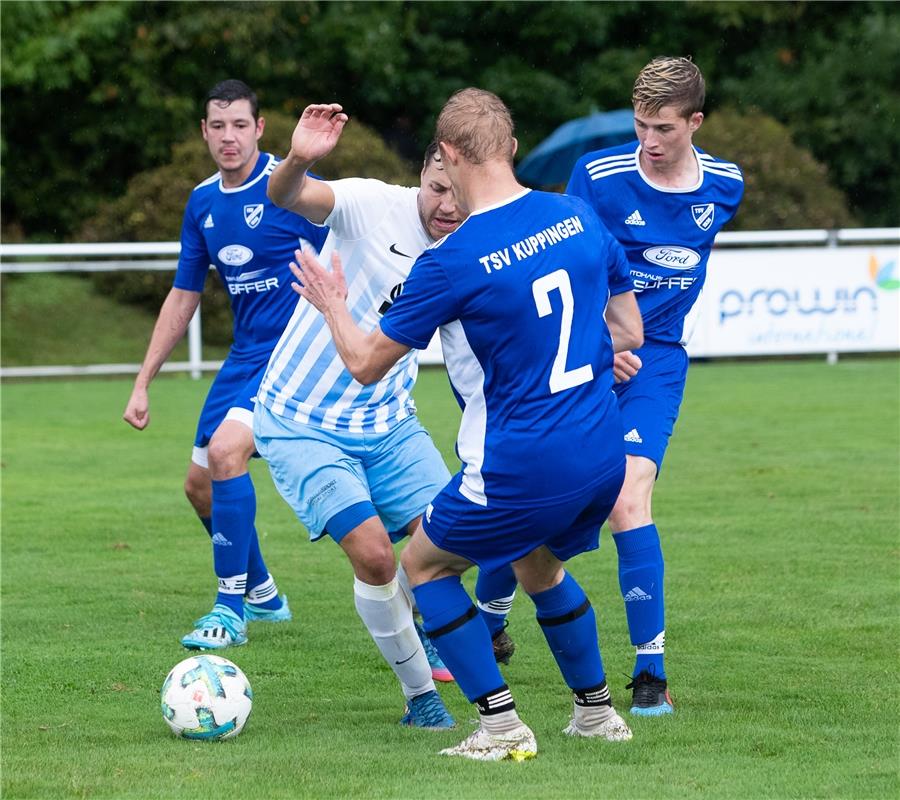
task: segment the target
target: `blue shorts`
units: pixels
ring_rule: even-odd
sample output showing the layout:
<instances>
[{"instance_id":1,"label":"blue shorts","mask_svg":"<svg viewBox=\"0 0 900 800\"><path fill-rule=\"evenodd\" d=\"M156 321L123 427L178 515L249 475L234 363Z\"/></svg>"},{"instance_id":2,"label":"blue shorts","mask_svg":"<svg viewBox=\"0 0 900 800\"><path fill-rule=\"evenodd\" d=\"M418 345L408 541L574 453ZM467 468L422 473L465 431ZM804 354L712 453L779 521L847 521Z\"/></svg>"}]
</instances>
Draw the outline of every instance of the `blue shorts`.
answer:
<instances>
[{"instance_id":1,"label":"blue shorts","mask_svg":"<svg viewBox=\"0 0 900 800\"><path fill-rule=\"evenodd\" d=\"M613 467L586 491L560 501L549 501L541 506L495 507L478 505L460 494L461 473L457 473L427 509L423 521L423 527L430 540L440 548L456 554L476 564L486 572L494 571L525 556L545 544L557 558L563 561L598 547L600 529L614 506L624 479L625 469L624 456L620 456Z\"/></svg>"},{"instance_id":2,"label":"blue shorts","mask_svg":"<svg viewBox=\"0 0 900 800\"><path fill-rule=\"evenodd\" d=\"M656 463L658 474L676 421L683 396L688 366L688 355L681 345L650 343L633 352L642 359L642 368L629 381L613 385L617 396L624 429L624 443L627 455L646 457Z\"/></svg>"},{"instance_id":3,"label":"blue shorts","mask_svg":"<svg viewBox=\"0 0 900 800\"><path fill-rule=\"evenodd\" d=\"M227 358L213 381L201 411L195 436L193 460L201 466L207 467L206 449L217 428L227 419L235 419L242 422L252 429L252 417L256 395L268 362L268 355L263 359L244 361Z\"/></svg>"},{"instance_id":4,"label":"blue shorts","mask_svg":"<svg viewBox=\"0 0 900 800\"><path fill-rule=\"evenodd\" d=\"M254 416L254 436L257 450L268 463L277 489L307 529L311 540L322 538L329 520L358 503L371 502L388 531L402 531L421 514L451 477L430 436L415 416L407 417L385 433L349 433L345 431L326 431L273 414L266 406L258 404ZM337 541L348 531L331 534Z\"/></svg>"}]
</instances>

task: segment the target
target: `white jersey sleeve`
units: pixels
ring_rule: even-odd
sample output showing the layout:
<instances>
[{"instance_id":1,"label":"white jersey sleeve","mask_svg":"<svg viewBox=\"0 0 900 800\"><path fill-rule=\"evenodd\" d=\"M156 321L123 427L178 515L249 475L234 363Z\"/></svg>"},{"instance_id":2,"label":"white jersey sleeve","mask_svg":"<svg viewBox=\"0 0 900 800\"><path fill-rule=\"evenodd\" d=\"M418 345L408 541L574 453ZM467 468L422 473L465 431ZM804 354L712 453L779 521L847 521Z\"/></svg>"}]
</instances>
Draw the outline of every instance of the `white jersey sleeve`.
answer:
<instances>
[{"instance_id":1,"label":"white jersey sleeve","mask_svg":"<svg viewBox=\"0 0 900 800\"><path fill-rule=\"evenodd\" d=\"M327 182L334 192L335 204L325 223L341 240L352 241L366 238L383 225L392 212L393 207L407 199L410 192L418 190L387 184L376 179L349 178Z\"/></svg>"}]
</instances>

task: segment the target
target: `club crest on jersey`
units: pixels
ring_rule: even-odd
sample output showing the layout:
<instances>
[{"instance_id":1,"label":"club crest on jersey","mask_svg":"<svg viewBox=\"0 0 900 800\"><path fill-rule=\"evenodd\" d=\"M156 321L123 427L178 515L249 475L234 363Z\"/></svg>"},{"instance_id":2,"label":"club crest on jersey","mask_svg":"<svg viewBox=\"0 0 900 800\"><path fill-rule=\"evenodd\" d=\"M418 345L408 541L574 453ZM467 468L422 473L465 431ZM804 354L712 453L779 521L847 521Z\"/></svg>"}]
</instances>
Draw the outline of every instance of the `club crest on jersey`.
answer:
<instances>
[{"instance_id":1,"label":"club crest on jersey","mask_svg":"<svg viewBox=\"0 0 900 800\"><path fill-rule=\"evenodd\" d=\"M709 203L705 204L691 205L692 216L695 223L701 230L706 231L712 226L714 219L715 206L714 203Z\"/></svg>"},{"instance_id":2,"label":"club crest on jersey","mask_svg":"<svg viewBox=\"0 0 900 800\"><path fill-rule=\"evenodd\" d=\"M263 216L264 206L261 202L260 204L245 205L243 208L245 222L251 229L255 229L260 223Z\"/></svg>"}]
</instances>

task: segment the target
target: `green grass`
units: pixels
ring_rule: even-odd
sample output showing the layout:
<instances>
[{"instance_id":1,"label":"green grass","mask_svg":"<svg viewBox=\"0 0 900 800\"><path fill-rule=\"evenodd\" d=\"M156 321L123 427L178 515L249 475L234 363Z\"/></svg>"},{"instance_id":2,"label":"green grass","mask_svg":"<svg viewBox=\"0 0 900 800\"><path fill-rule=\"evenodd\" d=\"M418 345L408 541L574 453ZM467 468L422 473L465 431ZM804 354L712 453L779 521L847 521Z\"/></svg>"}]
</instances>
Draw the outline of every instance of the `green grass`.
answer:
<instances>
[{"instance_id":1,"label":"green grass","mask_svg":"<svg viewBox=\"0 0 900 800\"><path fill-rule=\"evenodd\" d=\"M158 691L169 668L186 655L177 640L210 605L214 591L208 541L180 492L196 416L208 381L161 377L152 387L153 422L146 432L136 433L119 420L131 386L128 380L10 383L2 395L2 794L4 798L490 798L885 798L898 796L898 610L900 603L898 360L845 360L832 367L815 361L701 364L692 367L684 408L655 495L655 513L667 559L668 671L678 712L671 719L633 720L634 740L623 744L568 739L562 733L571 705L524 595L517 600L510 620L519 649L505 672L524 718L535 730L541 751L536 761L520 764L459 763L436 754L468 732L473 712L454 685L441 690L462 729L439 734L400 729L402 697L353 609L350 568L330 541L313 545L277 495L262 463L253 470L259 497L258 527L269 566L290 598L296 620L288 625L251 627L249 645L226 653L249 675L256 697L247 729L232 743L196 743L172 738L159 713ZM614 701L623 708L631 659L611 544L605 531L603 547L570 564L594 602ZM424 370L417 393L421 415L450 463L458 416L442 370Z\"/></svg>"},{"instance_id":2,"label":"green grass","mask_svg":"<svg viewBox=\"0 0 900 800\"><path fill-rule=\"evenodd\" d=\"M156 316L97 293L88 279L81 275L30 273L2 276L0 299L0 339L2 343L2 365L6 367L58 365L83 365L101 363L138 363L142 361ZM205 359L222 359L227 348L205 345L202 352ZM171 361L186 361L188 357L186 338L173 351Z\"/></svg>"}]
</instances>

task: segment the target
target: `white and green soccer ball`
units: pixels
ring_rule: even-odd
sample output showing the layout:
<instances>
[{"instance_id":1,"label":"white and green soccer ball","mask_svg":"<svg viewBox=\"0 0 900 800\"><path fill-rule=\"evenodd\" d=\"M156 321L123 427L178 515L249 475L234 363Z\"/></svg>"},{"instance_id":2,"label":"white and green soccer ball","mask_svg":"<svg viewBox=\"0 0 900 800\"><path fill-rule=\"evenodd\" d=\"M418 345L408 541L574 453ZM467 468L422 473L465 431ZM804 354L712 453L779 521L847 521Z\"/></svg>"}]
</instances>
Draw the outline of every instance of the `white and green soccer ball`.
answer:
<instances>
[{"instance_id":1,"label":"white and green soccer ball","mask_svg":"<svg viewBox=\"0 0 900 800\"><path fill-rule=\"evenodd\" d=\"M196 655L181 661L170 671L163 684L161 692L161 708L164 719L174 733L183 738L203 740L219 740L234 737L243 729L252 709L252 690L244 673L232 662L222 657L213 655Z\"/></svg>"}]
</instances>

